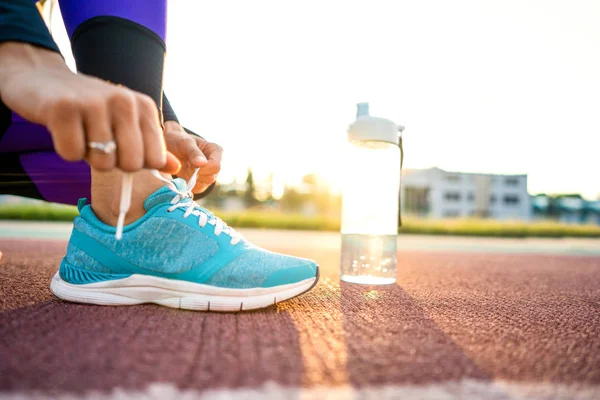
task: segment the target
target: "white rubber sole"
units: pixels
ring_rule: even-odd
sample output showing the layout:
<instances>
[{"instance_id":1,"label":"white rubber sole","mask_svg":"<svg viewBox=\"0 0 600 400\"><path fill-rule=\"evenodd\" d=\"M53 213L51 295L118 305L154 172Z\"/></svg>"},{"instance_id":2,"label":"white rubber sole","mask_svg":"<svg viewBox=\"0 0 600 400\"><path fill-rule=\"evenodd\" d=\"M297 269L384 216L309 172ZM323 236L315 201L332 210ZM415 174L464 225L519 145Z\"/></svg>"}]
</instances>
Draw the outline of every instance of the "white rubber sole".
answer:
<instances>
[{"instance_id":1,"label":"white rubber sole","mask_svg":"<svg viewBox=\"0 0 600 400\"><path fill-rule=\"evenodd\" d=\"M318 279L318 271L316 277L291 284L267 288L241 289L230 289L217 287L189 282L136 274L123 279L77 285L64 282L57 271L51 282L50 289L58 297L67 301L100 305L133 305L147 303L152 303L168 307L188 310L229 312L258 309L266 307L297 296L311 289L316 283Z\"/></svg>"}]
</instances>

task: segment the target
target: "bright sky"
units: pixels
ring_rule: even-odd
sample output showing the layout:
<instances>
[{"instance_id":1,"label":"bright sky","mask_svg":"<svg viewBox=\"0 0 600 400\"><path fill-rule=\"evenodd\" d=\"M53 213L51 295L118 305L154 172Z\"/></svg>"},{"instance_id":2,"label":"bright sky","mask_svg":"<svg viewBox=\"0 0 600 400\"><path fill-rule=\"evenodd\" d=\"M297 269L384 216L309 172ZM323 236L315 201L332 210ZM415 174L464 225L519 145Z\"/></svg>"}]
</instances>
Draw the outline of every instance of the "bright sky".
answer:
<instances>
[{"instance_id":1,"label":"bright sky","mask_svg":"<svg viewBox=\"0 0 600 400\"><path fill-rule=\"evenodd\" d=\"M438 167L466 172L529 173L529 192L579 192L592 199L600 194L599 162L600 132L600 4L597 0L529 1L522 0L356 1L220 1L170 0L168 20L166 91L182 123L226 148L221 181L245 177L246 167L252 166L259 178L275 170L276 178L295 184L304 173L318 172L335 185L343 171L339 156L347 125L354 119L356 102L370 101L372 115L385 117L405 126L406 168Z\"/></svg>"}]
</instances>

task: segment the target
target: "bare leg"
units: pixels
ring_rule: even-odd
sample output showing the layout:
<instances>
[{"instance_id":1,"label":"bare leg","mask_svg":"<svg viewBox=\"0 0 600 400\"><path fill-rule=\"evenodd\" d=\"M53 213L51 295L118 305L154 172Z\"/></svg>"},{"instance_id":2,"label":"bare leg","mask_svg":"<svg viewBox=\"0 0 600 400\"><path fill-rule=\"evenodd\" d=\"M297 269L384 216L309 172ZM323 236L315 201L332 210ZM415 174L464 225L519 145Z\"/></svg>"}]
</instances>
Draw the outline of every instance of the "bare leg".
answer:
<instances>
[{"instance_id":1,"label":"bare leg","mask_svg":"<svg viewBox=\"0 0 600 400\"><path fill-rule=\"evenodd\" d=\"M119 207L122 178L123 172L116 170L109 172L100 172L92 169L91 198L91 205L94 212L101 221L112 226L116 226L119 213ZM131 223L142 217L147 212L144 208L144 202L148 196L164 185L147 171L141 171L134 174L131 204L125 220L126 225ZM163 176L170 179L169 175L163 174Z\"/></svg>"}]
</instances>

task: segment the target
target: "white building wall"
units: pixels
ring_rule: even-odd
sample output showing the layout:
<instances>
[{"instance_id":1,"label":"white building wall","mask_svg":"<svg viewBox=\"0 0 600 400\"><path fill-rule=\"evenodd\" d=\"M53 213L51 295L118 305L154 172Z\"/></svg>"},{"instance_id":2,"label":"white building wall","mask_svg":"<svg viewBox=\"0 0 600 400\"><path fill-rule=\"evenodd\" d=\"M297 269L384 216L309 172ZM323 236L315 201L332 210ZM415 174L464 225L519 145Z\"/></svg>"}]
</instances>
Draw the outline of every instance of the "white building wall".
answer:
<instances>
[{"instance_id":1,"label":"white building wall","mask_svg":"<svg viewBox=\"0 0 600 400\"><path fill-rule=\"evenodd\" d=\"M530 220L532 217L532 211L531 200L527 190L527 175L494 175L492 181L492 193L496 198L495 204L490 204L491 217L504 220L513 219ZM506 197L510 197L519 199L518 204L510 204L505 201ZM516 180L516 184L510 184L508 183Z\"/></svg>"}]
</instances>

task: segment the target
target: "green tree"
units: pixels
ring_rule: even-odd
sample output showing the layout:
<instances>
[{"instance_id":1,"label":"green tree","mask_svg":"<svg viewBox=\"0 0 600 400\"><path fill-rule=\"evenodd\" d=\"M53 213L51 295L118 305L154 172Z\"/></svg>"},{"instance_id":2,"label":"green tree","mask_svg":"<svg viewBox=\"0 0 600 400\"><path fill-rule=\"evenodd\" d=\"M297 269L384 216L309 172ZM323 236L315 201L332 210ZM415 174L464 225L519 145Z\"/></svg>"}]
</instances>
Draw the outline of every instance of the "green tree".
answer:
<instances>
[{"instance_id":1,"label":"green tree","mask_svg":"<svg viewBox=\"0 0 600 400\"><path fill-rule=\"evenodd\" d=\"M246 189L244 195L244 200L246 207L250 207L256 204L257 201L255 195L255 186L252 169L248 168L246 182Z\"/></svg>"},{"instance_id":2,"label":"green tree","mask_svg":"<svg viewBox=\"0 0 600 400\"><path fill-rule=\"evenodd\" d=\"M306 200L305 197L296 190L294 188L286 187L283 195L280 201L281 206L283 210L288 211L295 212L299 211Z\"/></svg>"}]
</instances>

